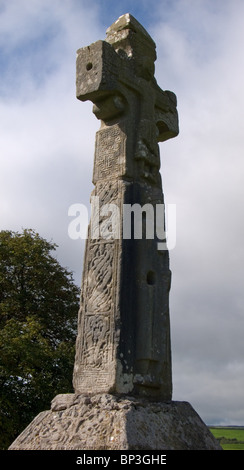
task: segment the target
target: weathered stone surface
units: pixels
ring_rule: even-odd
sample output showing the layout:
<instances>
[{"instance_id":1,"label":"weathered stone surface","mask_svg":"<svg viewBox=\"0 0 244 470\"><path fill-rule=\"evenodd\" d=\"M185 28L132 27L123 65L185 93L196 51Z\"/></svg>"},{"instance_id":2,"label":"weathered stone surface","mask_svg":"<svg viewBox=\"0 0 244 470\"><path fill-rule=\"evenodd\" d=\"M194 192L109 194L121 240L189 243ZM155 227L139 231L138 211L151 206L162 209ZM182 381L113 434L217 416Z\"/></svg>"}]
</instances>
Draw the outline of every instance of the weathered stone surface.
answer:
<instances>
[{"instance_id":1,"label":"weathered stone surface","mask_svg":"<svg viewBox=\"0 0 244 470\"><path fill-rule=\"evenodd\" d=\"M221 449L218 443L189 403L185 402L174 402L168 403L154 402L136 397L122 397L106 394L99 394L94 396L68 396L67 401L63 395L62 403L67 402L67 408L59 410L47 411L40 413L11 446L9 450L95 450L199 450L217 450Z\"/></svg>"},{"instance_id":2,"label":"weathered stone surface","mask_svg":"<svg viewBox=\"0 0 244 470\"><path fill-rule=\"evenodd\" d=\"M129 13L120 17L107 31L106 41L99 41L77 51L77 98L83 101L90 100L94 103L93 111L102 124L96 135L95 157L93 176L94 189L92 196L98 200L100 208L107 204L116 205L119 213L116 236L109 236L107 228L112 219L97 214L97 210L92 211L86 246L84 264L73 382L76 393L127 393L145 396L159 397L163 400L170 400L172 395L171 353L169 315L169 295L171 276L168 251L158 251L158 236L155 230L151 238L145 236L148 215L146 209L140 219L143 233L140 240L133 232L128 236L125 229L123 214L124 204L152 209L154 216L157 205L164 204L160 171L160 159L158 142L174 137L178 134L178 118L175 93L161 90L154 77L154 62L156 58L155 43L146 31ZM137 230L130 213L132 232Z\"/></svg>"},{"instance_id":3,"label":"weathered stone surface","mask_svg":"<svg viewBox=\"0 0 244 470\"><path fill-rule=\"evenodd\" d=\"M51 405L51 410L54 411L60 411L70 407L70 406L74 404L75 399L75 395L73 394L59 394L52 400Z\"/></svg>"}]
</instances>

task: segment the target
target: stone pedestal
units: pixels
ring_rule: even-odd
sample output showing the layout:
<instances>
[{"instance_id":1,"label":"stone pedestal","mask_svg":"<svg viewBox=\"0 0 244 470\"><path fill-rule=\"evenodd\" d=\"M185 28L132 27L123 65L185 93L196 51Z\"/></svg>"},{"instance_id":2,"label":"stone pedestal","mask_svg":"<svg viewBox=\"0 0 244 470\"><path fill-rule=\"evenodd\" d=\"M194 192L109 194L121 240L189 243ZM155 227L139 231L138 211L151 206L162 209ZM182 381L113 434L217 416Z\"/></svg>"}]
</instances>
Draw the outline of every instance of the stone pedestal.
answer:
<instances>
[{"instance_id":1,"label":"stone pedestal","mask_svg":"<svg viewBox=\"0 0 244 470\"><path fill-rule=\"evenodd\" d=\"M220 446L207 427L189 403L173 401L168 403L157 402L145 399L128 396L121 397L108 394L99 394L91 396L70 394L66 395L58 395L52 402L51 410L40 413L10 446L10 450L221 450Z\"/></svg>"}]
</instances>

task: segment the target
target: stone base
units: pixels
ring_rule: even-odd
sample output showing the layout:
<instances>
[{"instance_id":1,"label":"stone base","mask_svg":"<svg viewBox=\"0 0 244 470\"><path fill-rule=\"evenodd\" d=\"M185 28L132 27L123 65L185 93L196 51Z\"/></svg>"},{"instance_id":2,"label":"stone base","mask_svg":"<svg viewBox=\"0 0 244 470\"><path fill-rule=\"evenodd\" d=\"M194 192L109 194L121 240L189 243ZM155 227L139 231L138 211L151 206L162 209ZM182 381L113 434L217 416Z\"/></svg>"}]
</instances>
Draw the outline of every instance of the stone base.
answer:
<instances>
[{"instance_id":1,"label":"stone base","mask_svg":"<svg viewBox=\"0 0 244 470\"><path fill-rule=\"evenodd\" d=\"M154 402L141 398L116 396L105 394L90 396L67 394L54 397L50 411L41 412L17 438L10 446L9 450L185 450L221 450L220 446L201 419L189 403L185 402L172 402L168 403Z\"/></svg>"}]
</instances>

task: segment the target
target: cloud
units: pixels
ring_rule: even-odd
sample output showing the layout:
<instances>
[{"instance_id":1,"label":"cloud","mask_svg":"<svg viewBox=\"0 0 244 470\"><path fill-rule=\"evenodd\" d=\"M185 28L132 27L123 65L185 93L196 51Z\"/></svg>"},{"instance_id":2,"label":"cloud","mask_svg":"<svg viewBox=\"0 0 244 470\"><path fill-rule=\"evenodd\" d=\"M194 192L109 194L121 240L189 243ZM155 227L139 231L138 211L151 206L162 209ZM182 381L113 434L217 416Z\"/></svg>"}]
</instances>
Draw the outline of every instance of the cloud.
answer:
<instances>
[{"instance_id":1,"label":"cloud","mask_svg":"<svg viewBox=\"0 0 244 470\"><path fill-rule=\"evenodd\" d=\"M95 132L98 127L98 123L91 113L91 103L85 103L82 107L75 97L75 64L76 50L97 38L93 38L94 30L100 30L95 17L95 8L91 12L85 2L71 2L24 1L7 3L2 14L0 23L5 25L0 41L3 51L9 56L5 66L5 82L0 88L0 121L1 131L0 142L1 150L0 197L1 229L21 230L21 227L32 227L48 238L53 238L60 246L59 255L67 267L77 270L76 281L80 282L82 266L78 261L81 257L81 244L73 242L68 238L68 206L75 202L88 203L91 189L92 165ZM80 250L78 257L75 248L70 260L68 253L72 243Z\"/></svg>"}]
</instances>

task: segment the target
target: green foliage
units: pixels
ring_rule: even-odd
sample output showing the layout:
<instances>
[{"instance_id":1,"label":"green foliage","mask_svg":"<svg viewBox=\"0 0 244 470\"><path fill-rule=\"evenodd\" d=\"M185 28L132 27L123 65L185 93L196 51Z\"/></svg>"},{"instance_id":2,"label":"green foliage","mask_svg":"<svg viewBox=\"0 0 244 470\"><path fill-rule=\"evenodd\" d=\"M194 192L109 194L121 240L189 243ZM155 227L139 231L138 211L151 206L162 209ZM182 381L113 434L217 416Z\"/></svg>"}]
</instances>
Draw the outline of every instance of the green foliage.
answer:
<instances>
[{"instance_id":1,"label":"green foliage","mask_svg":"<svg viewBox=\"0 0 244 470\"><path fill-rule=\"evenodd\" d=\"M72 375L74 358L77 316L79 300L79 289L74 285L72 274L60 265L56 258L49 253L56 249L57 245L47 242L32 230L24 230L22 234L9 231L0 231L0 449L7 448L13 440L39 412L50 408L50 402L57 393L67 393L72 391Z\"/></svg>"}]
</instances>

